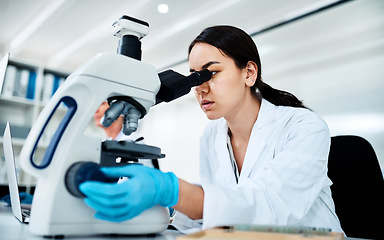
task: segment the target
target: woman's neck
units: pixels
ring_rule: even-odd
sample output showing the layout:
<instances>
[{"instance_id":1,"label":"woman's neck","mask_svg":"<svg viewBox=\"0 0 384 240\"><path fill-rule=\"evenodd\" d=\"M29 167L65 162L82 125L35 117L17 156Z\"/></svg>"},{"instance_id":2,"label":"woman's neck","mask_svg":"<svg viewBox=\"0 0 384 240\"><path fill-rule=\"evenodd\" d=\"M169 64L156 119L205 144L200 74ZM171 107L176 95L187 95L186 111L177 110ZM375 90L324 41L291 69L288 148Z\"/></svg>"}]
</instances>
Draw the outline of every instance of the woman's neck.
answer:
<instances>
[{"instance_id":1,"label":"woman's neck","mask_svg":"<svg viewBox=\"0 0 384 240\"><path fill-rule=\"evenodd\" d=\"M260 101L256 97L252 97L252 99L249 99L242 104L242 108L233 115L232 118L226 118L227 124L229 128L230 138L231 143L234 156L238 169L239 173L241 173L242 168L248 146L249 141L252 129L257 119L259 113L260 105Z\"/></svg>"},{"instance_id":2,"label":"woman's neck","mask_svg":"<svg viewBox=\"0 0 384 240\"><path fill-rule=\"evenodd\" d=\"M241 108L238 112L230 117L225 118L228 126L231 133L231 138L239 142L244 142L248 143L253 126L257 119L259 112L261 104L260 100L253 96L246 101L245 101Z\"/></svg>"}]
</instances>

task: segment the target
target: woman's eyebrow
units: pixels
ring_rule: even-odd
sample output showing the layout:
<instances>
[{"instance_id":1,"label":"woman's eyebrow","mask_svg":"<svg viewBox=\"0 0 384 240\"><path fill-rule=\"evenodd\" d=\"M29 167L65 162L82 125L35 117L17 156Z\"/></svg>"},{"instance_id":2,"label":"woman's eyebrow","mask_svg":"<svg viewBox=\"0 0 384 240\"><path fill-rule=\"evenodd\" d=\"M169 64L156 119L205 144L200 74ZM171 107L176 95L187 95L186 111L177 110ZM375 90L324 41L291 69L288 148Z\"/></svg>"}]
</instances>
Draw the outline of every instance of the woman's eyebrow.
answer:
<instances>
[{"instance_id":1,"label":"woman's eyebrow","mask_svg":"<svg viewBox=\"0 0 384 240\"><path fill-rule=\"evenodd\" d=\"M205 69L209 67L210 65L215 64L220 64L220 62L216 61L211 61L207 63L202 66L202 69ZM190 69L190 72L195 72L195 70L194 69Z\"/></svg>"}]
</instances>

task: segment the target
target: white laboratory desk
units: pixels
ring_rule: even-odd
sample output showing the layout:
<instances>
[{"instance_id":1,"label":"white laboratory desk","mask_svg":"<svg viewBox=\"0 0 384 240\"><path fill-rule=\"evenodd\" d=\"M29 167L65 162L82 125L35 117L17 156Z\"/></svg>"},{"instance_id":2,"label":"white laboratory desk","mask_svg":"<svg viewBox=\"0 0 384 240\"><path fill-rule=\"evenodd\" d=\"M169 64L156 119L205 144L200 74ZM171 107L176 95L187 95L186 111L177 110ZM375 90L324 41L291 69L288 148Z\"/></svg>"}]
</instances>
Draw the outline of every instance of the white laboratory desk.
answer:
<instances>
[{"instance_id":1,"label":"white laboratory desk","mask_svg":"<svg viewBox=\"0 0 384 240\"><path fill-rule=\"evenodd\" d=\"M29 233L27 224L22 224L13 216L12 212L8 209L0 208L0 240L37 240L52 239L33 235ZM125 236L119 235L115 237L107 235L93 235L71 236L66 237L63 239L76 240L175 240L177 237L183 235L179 232L174 230L166 230L161 233L154 236ZM365 239L354 238L350 238L346 237L345 240L363 240Z\"/></svg>"},{"instance_id":2,"label":"white laboratory desk","mask_svg":"<svg viewBox=\"0 0 384 240\"><path fill-rule=\"evenodd\" d=\"M53 238L45 238L41 236L37 236L30 234L28 228L28 224L23 224L18 221L13 215L10 209L0 208L0 240L34 240L55 239ZM174 240L182 234L178 231L172 230L166 230L159 234L147 236L125 236L119 235L115 237L114 236L104 235L74 236L68 236L63 239L76 240L127 240L125 239L134 240Z\"/></svg>"}]
</instances>

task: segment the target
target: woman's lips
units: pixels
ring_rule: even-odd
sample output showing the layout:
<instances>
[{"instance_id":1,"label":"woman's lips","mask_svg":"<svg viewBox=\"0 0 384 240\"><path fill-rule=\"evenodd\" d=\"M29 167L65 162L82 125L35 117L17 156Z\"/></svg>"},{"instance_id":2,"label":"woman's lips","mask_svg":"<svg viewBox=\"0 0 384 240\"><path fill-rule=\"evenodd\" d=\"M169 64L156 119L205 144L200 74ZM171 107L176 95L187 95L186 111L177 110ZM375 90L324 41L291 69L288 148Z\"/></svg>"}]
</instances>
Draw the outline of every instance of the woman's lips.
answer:
<instances>
[{"instance_id":1,"label":"woman's lips","mask_svg":"<svg viewBox=\"0 0 384 240\"><path fill-rule=\"evenodd\" d=\"M205 111L208 110L210 107L211 109L211 107L214 103L213 101L205 100L203 100L201 104L204 111L205 109Z\"/></svg>"}]
</instances>

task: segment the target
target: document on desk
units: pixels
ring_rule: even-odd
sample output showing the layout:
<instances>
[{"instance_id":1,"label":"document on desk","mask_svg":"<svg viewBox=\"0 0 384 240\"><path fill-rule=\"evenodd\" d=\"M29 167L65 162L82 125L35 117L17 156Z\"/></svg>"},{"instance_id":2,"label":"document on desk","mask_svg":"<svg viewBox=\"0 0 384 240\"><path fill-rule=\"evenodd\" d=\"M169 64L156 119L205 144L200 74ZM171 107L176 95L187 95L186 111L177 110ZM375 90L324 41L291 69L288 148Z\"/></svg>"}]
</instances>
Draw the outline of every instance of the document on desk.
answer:
<instances>
[{"instance_id":1,"label":"document on desk","mask_svg":"<svg viewBox=\"0 0 384 240\"><path fill-rule=\"evenodd\" d=\"M295 240L299 239L322 240L344 240L344 233L338 233L330 232L327 230L322 229L318 230L313 228L302 227L276 226L241 225L238 226L224 227L209 229L195 233L178 237L177 240L197 240L230 239L244 240L247 239L280 240Z\"/></svg>"}]
</instances>

